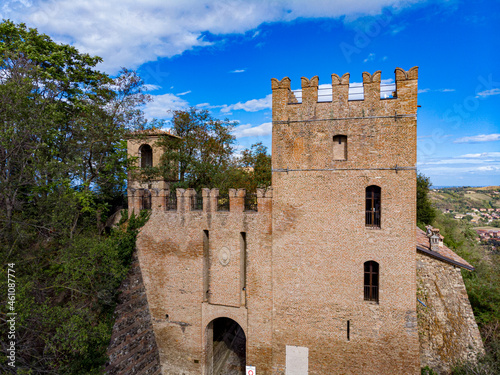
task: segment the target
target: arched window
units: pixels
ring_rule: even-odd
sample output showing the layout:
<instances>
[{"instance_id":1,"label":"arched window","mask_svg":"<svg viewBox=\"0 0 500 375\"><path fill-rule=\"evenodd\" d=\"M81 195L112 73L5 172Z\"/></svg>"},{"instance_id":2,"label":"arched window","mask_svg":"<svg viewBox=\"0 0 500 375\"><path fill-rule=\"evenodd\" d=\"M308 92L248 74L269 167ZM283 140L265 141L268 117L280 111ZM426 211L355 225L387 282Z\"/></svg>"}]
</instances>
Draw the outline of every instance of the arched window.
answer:
<instances>
[{"instance_id":1,"label":"arched window","mask_svg":"<svg viewBox=\"0 0 500 375\"><path fill-rule=\"evenodd\" d=\"M347 160L347 136L343 135L335 135L333 138L333 159L336 160Z\"/></svg>"},{"instance_id":2,"label":"arched window","mask_svg":"<svg viewBox=\"0 0 500 375\"><path fill-rule=\"evenodd\" d=\"M379 299L379 264L374 261L368 261L364 263L364 300L369 301L373 301L378 303Z\"/></svg>"},{"instance_id":3,"label":"arched window","mask_svg":"<svg viewBox=\"0 0 500 375\"><path fill-rule=\"evenodd\" d=\"M381 188L375 185L371 185L366 188L366 201L365 222L366 227L380 227L381 221Z\"/></svg>"},{"instance_id":4,"label":"arched window","mask_svg":"<svg viewBox=\"0 0 500 375\"><path fill-rule=\"evenodd\" d=\"M139 150L140 154L140 164L141 168L152 167L153 163L153 156L152 147L147 144L145 144L141 146Z\"/></svg>"}]
</instances>

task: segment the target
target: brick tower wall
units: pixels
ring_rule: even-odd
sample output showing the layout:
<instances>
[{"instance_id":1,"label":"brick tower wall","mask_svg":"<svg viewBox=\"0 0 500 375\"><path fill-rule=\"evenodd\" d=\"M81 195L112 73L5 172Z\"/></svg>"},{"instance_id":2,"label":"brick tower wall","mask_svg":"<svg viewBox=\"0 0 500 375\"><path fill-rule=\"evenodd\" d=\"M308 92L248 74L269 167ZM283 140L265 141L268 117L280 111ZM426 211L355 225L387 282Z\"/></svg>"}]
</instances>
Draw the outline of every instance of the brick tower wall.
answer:
<instances>
[{"instance_id":1,"label":"brick tower wall","mask_svg":"<svg viewBox=\"0 0 500 375\"><path fill-rule=\"evenodd\" d=\"M342 373L347 374L379 374L383 373L416 374L420 372L416 309L415 241L416 211L416 124L418 67L407 72L396 68L396 98L380 100L380 72L363 74L364 100L348 101L349 75L332 75L332 102L318 102L318 76L311 79L302 78L302 103L298 103L290 89L290 79L273 80L273 289L274 295L273 318L273 368L276 373L284 373L287 361L287 346L308 348L308 374ZM374 184L381 188L381 224L379 229L365 227L365 188ZM377 261L380 267L379 303L364 301L363 286L365 261ZM332 138L338 135L347 136L347 160L337 160ZM349 340L346 334L349 321Z\"/></svg>"},{"instance_id":2,"label":"brick tower wall","mask_svg":"<svg viewBox=\"0 0 500 375\"><path fill-rule=\"evenodd\" d=\"M229 318L237 322L245 333L247 342L246 361L258 366L260 374L271 373L271 317L272 301L271 278L271 212L272 190L257 190L258 212L244 211L245 190L230 190L230 211L217 211L218 189L203 189L203 210L193 210L190 203L194 190L177 189L177 210L170 211L154 207L149 221L142 229L137 241L138 253L149 303L156 340L159 351L163 374L204 374L212 354L207 352L209 337L207 328L214 319L221 317ZM244 231L246 239L246 262L244 258L241 236Z\"/></svg>"},{"instance_id":3,"label":"brick tower wall","mask_svg":"<svg viewBox=\"0 0 500 375\"><path fill-rule=\"evenodd\" d=\"M141 170L137 169L132 172L129 169L127 192L129 216L133 213L137 214L143 209L165 209L165 198L169 192L169 182L162 179L157 179L150 181L141 181L141 177L134 174ZM133 160L133 168L141 168L141 147L147 145L151 147L152 151L152 167L158 167L164 150L156 144L165 137L177 137L162 131L145 131L136 133L127 140L127 152L129 160ZM144 198L146 195L150 196L151 207L145 207Z\"/></svg>"}]
</instances>

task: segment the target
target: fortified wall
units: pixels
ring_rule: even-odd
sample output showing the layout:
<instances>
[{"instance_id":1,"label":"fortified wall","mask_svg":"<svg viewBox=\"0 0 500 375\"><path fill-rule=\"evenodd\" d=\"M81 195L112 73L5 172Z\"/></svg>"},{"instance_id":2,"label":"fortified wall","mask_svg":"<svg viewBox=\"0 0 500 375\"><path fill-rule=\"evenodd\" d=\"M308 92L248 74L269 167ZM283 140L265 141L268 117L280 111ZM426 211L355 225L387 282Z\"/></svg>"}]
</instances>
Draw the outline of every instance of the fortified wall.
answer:
<instances>
[{"instance_id":1,"label":"fortified wall","mask_svg":"<svg viewBox=\"0 0 500 375\"><path fill-rule=\"evenodd\" d=\"M163 374L209 374L244 373L245 366L254 366L257 374L420 374L421 358L435 357L442 346L437 340L427 338L422 346L417 327L417 285L420 293L427 288L429 273L422 273L417 281L416 254L416 123L418 67L407 71L396 68L394 90L387 100L381 97L381 72L363 73L362 100L351 100L349 89L349 74L332 75L331 101L318 101L319 77L302 78L301 97L290 89L290 79L272 80L273 102L272 189L257 191L255 196L242 190L230 190L228 197L222 197L217 189L204 189L197 193L193 189L171 191L168 181L129 181L129 209L136 212L142 209L152 209L152 215L138 237L137 249ZM140 167L157 166L159 156L154 139L145 137L129 142L129 155L137 158ZM465 332L472 332L474 328L462 295L467 316ZM440 307L425 312L427 320L441 313ZM437 256L438 252L428 249L419 256ZM440 263L454 258L449 254L436 258ZM453 266L468 267L461 257ZM437 267L425 267L428 272L443 272ZM173 135L157 133L150 137ZM451 360L441 356L436 361Z\"/></svg>"}]
</instances>

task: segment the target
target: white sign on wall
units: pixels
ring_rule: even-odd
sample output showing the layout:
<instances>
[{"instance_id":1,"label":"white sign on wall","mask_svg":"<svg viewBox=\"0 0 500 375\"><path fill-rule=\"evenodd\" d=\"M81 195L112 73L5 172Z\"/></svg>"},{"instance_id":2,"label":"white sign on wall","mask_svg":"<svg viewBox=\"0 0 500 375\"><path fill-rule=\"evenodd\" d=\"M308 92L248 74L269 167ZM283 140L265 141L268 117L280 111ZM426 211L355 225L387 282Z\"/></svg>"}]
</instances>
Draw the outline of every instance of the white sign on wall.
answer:
<instances>
[{"instance_id":1,"label":"white sign on wall","mask_svg":"<svg viewBox=\"0 0 500 375\"><path fill-rule=\"evenodd\" d=\"M254 366L246 366L246 375L256 375L256 367Z\"/></svg>"},{"instance_id":2,"label":"white sign on wall","mask_svg":"<svg viewBox=\"0 0 500 375\"><path fill-rule=\"evenodd\" d=\"M287 345L286 348L286 375L308 375L308 347L291 346Z\"/></svg>"}]
</instances>

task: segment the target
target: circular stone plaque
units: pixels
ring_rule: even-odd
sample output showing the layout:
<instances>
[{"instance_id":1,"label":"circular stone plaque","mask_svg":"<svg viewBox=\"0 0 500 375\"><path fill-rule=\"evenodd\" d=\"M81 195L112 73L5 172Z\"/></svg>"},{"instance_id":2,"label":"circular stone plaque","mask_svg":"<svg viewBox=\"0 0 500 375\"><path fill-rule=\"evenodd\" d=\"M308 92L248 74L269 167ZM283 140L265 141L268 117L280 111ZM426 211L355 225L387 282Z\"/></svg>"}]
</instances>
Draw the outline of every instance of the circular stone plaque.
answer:
<instances>
[{"instance_id":1,"label":"circular stone plaque","mask_svg":"<svg viewBox=\"0 0 500 375\"><path fill-rule=\"evenodd\" d=\"M220 263L224 266L228 265L230 260L230 252L228 248L224 247L222 247L219 251L219 259Z\"/></svg>"}]
</instances>

